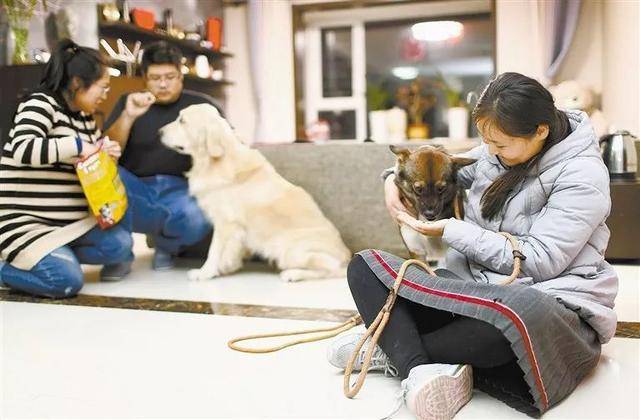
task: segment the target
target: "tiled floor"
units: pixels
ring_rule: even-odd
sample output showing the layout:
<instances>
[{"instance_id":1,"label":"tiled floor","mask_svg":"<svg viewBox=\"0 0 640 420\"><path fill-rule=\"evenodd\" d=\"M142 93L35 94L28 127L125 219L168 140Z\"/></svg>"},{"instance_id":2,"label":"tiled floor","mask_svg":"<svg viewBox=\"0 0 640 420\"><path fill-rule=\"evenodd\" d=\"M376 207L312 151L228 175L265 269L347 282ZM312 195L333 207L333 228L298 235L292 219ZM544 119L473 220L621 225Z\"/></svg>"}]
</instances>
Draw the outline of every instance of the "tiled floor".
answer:
<instances>
[{"instance_id":1,"label":"tiled floor","mask_svg":"<svg viewBox=\"0 0 640 420\"><path fill-rule=\"evenodd\" d=\"M198 261L180 261L179 267L167 272L156 272L150 269L152 255L152 251L147 248L140 236L136 235L136 259L132 275L125 281L114 283L97 282L98 267L87 267L89 281L85 286L82 292L87 294L144 298L202 301L315 308L356 310L345 279L316 280L299 283L283 283L275 272L263 263L251 262L246 264L242 271L231 276L222 277L211 281L194 282L187 280L187 270L202 263ZM619 321L631 321L640 322L640 265L616 265L615 268L621 278L616 306Z\"/></svg>"},{"instance_id":2,"label":"tiled floor","mask_svg":"<svg viewBox=\"0 0 640 420\"><path fill-rule=\"evenodd\" d=\"M303 345L272 354L252 355L230 351L225 344L229 338L239 334L303 328L327 323L158 312L1 302L2 330L2 418L82 418L195 417L380 418L393 406L395 394L399 388L398 380L371 373L356 400L348 400L342 394L342 374L324 361L326 342ZM601 366L570 397L548 413L544 418L638 418L640 412L637 405L640 339L616 339L605 347ZM478 392L456 418L525 418L527 417ZM403 410L396 418L410 418L409 413Z\"/></svg>"},{"instance_id":3,"label":"tiled floor","mask_svg":"<svg viewBox=\"0 0 640 420\"><path fill-rule=\"evenodd\" d=\"M370 373L361 393L353 401L342 396L342 374L325 361L326 342L301 345L277 353L258 355L238 353L228 349L225 342L238 335L332 325L326 322L198 314L26 303L0 302L2 388L0 392L0 418L176 418L213 417L274 418L382 418L393 406L399 380ZM120 283L89 282L82 291L87 294L295 307L354 310L345 280L318 281L295 284L282 283L274 272L259 263L249 264L241 273L212 281L195 283L187 281L185 267L161 273L150 271L150 252L138 244L138 259L131 277ZM544 418L581 419L640 419L640 339L614 338L603 350L601 364L570 397L546 414ZM620 321L640 321L639 302L640 266L615 266L623 280L617 305ZM527 417L477 391L472 400L456 417L463 419L506 419ZM395 418L410 418L410 414L404 409ZM96 269L88 268L88 278L96 277Z\"/></svg>"}]
</instances>

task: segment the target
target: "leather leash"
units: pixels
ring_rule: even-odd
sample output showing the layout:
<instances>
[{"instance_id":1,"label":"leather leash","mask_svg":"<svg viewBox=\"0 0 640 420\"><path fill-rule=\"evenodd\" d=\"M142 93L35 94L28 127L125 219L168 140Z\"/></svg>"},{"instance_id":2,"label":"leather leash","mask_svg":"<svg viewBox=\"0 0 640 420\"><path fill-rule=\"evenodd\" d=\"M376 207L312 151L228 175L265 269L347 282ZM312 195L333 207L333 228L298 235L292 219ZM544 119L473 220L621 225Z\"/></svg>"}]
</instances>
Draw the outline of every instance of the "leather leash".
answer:
<instances>
[{"instance_id":1,"label":"leather leash","mask_svg":"<svg viewBox=\"0 0 640 420\"><path fill-rule=\"evenodd\" d=\"M345 369L343 381L343 392L347 398L354 398L363 386L370 364L373 352L391 314L392 309L398 296L398 292L406 271L410 265L417 265L433 276L437 276L429 265L420 260L410 259L403 262L401 266L385 303L377 316L360 339L355 348ZM234 350L249 353L265 353L274 352L298 344L313 342L333 337L356 326L362 322L360 315L356 315L338 326L331 328L312 329L299 331L251 335L236 338L229 341L228 346ZM251 348L237 345L239 342L258 339L293 336L298 335L312 334L315 333L327 333L307 338L302 338L271 347L259 348ZM514 267L511 275L501 285L509 285L520 275L521 263L526 257L522 254L517 241L512 235L506 232L498 232L509 241L513 249ZM350 384L350 380L358 354L369 337L372 337L366 352L362 367L353 388ZM455 218L460 219L461 215L459 200L459 196L457 193L454 203Z\"/></svg>"}]
</instances>

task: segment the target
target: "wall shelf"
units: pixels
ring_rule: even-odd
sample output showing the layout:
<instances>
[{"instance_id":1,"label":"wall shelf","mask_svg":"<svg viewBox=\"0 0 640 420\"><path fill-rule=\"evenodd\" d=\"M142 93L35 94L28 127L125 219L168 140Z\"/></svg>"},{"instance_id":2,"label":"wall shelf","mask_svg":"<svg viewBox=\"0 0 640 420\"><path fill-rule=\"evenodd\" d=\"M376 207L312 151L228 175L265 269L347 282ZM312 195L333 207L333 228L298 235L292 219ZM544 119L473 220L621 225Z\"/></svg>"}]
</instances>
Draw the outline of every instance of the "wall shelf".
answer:
<instances>
[{"instance_id":1,"label":"wall shelf","mask_svg":"<svg viewBox=\"0 0 640 420\"><path fill-rule=\"evenodd\" d=\"M215 80L207 78L203 78L191 73L186 73L188 74L184 74L184 79L185 83L190 84L192 89L197 86L208 88L217 88L232 85L235 83L227 80ZM126 75L126 64L119 62L115 62L111 64L111 66L118 69L122 75ZM139 76L137 73L134 77Z\"/></svg>"},{"instance_id":2,"label":"wall shelf","mask_svg":"<svg viewBox=\"0 0 640 420\"><path fill-rule=\"evenodd\" d=\"M99 37L106 40L115 50L115 40L120 39L131 49L136 41L140 41L143 49L147 44L159 41L164 41L178 48L186 59L185 65L193 70L195 58L200 55L206 56L213 70L224 70L224 60L234 55L226 51L217 51L201 46L199 42L176 38L159 29L150 30L139 27L132 23L120 21L108 21L103 18L98 4L98 33ZM184 88L204 93L218 100L224 105L225 99L225 87L234 83L227 80L215 80L207 78L202 78L192 73L184 74ZM112 79L112 99L116 99L121 95L132 90L144 88L144 81L140 76L138 68L133 76L126 76L126 67L124 63L113 63L121 72L122 76ZM115 79L122 79L115 84Z\"/></svg>"},{"instance_id":3,"label":"wall shelf","mask_svg":"<svg viewBox=\"0 0 640 420\"><path fill-rule=\"evenodd\" d=\"M205 55L211 60L216 60L233 57L231 53L220 51L215 51L201 46L195 41L183 40L155 31L148 30L135 26L134 24L122 22L111 22L100 20L98 24L99 37L106 37L115 39L120 38L124 41L141 41L143 44L162 40L179 47L185 55L193 56L200 55Z\"/></svg>"}]
</instances>

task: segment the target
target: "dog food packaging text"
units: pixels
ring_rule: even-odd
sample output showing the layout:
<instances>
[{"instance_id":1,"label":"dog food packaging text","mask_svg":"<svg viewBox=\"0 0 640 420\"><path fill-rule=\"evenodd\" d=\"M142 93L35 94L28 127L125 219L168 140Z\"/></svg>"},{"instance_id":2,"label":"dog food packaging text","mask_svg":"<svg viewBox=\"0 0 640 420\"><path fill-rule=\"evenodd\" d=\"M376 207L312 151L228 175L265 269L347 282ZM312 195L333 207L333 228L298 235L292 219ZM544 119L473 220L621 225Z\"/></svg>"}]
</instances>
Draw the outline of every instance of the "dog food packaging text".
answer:
<instances>
[{"instance_id":1,"label":"dog food packaging text","mask_svg":"<svg viewBox=\"0 0 640 420\"><path fill-rule=\"evenodd\" d=\"M101 149L99 152L95 153L76 163L76 171L92 213L97 219L99 226L103 229L107 229L118 223L124 215L127 208L127 198L125 188L119 176L116 164L108 154Z\"/></svg>"}]
</instances>

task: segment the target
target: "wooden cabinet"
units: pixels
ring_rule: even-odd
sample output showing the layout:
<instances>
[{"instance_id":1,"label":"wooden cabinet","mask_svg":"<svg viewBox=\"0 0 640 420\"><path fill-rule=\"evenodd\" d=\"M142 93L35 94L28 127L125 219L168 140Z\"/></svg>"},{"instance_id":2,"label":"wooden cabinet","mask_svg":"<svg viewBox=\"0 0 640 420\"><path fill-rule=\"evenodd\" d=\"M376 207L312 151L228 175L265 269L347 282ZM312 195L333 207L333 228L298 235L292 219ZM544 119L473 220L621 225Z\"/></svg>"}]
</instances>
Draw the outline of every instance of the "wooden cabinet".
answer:
<instances>
[{"instance_id":1,"label":"wooden cabinet","mask_svg":"<svg viewBox=\"0 0 640 420\"><path fill-rule=\"evenodd\" d=\"M13 122L13 116L17 107L18 101L18 97L28 91L35 88L39 85L44 67L43 65L13 65L11 66L0 66L0 145L2 145L7 138Z\"/></svg>"},{"instance_id":2,"label":"wooden cabinet","mask_svg":"<svg viewBox=\"0 0 640 420\"><path fill-rule=\"evenodd\" d=\"M640 178L633 181L612 181L610 186L612 205L611 214L607 220L607 224L611 231L611 236L606 254L607 260L640 260Z\"/></svg>"}]
</instances>

